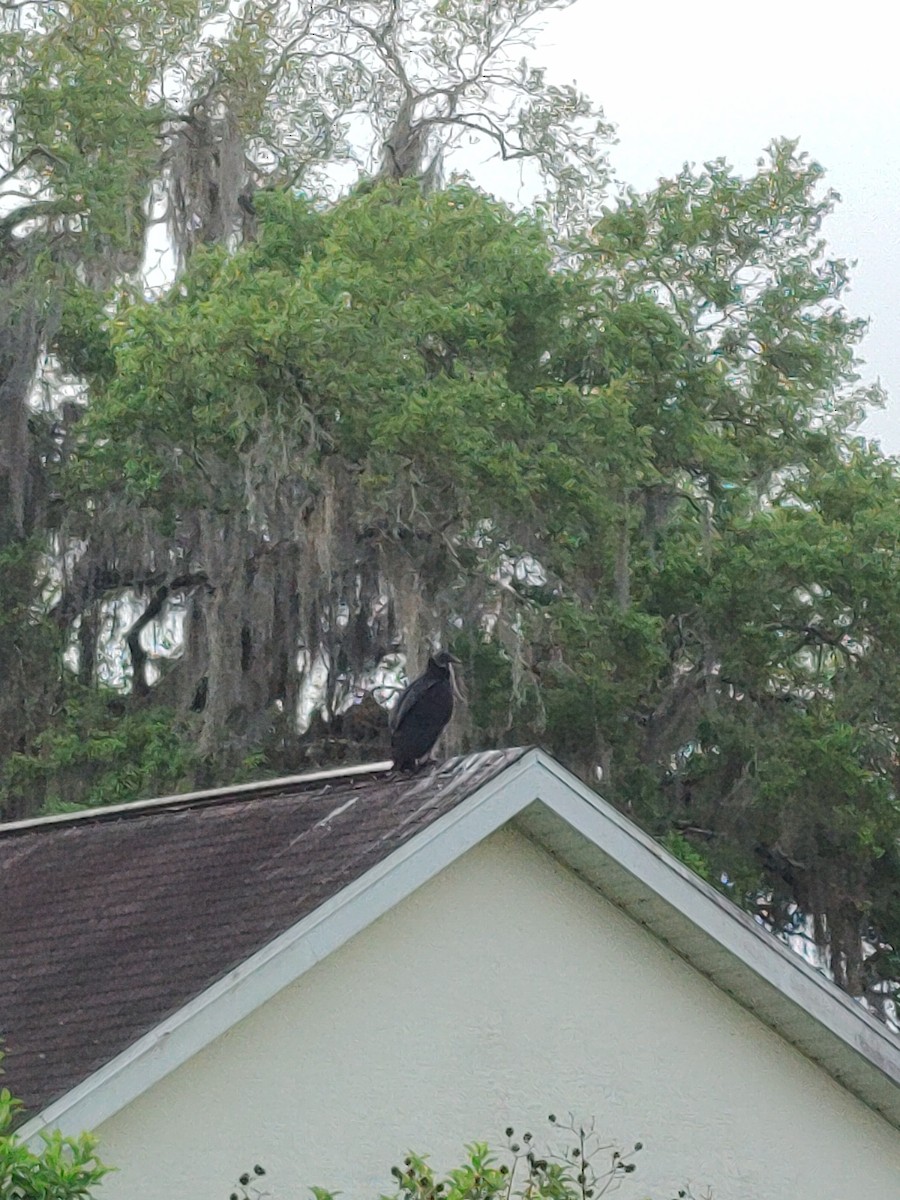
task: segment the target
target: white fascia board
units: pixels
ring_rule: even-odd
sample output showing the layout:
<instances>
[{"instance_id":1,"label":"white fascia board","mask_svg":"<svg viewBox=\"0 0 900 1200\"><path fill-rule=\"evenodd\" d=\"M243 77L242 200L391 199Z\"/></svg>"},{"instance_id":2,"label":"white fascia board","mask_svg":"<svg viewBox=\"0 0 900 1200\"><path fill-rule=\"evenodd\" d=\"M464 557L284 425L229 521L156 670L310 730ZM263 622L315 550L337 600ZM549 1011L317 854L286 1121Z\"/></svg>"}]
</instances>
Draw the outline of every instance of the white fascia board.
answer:
<instances>
[{"instance_id":1,"label":"white fascia board","mask_svg":"<svg viewBox=\"0 0 900 1200\"><path fill-rule=\"evenodd\" d=\"M611 875L631 879L647 910L645 924L695 967L722 986L704 960L704 946L712 947L737 970L738 984L725 990L819 1063L836 1079L900 1127L900 1042L842 992L543 752L531 750L376 866L268 944L18 1130L26 1140L55 1127L67 1134L95 1128L428 881L474 846L511 821L583 875L615 904L622 901ZM771 1002L764 1013L753 1002L749 980L760 980ZM668 936L661 926L681 922L679 936ZM799 1022L804 1032L800 1038L787 1032ZM640 922L643 916L623 902L622 907ZM816 1053L814 1043L825 1036L824 1053Z\"/></svg>"},{"instance_id":2,"label":"white fascia board","mask_svg":"<svg viewBox=\"0 0 900 1200\"><path fill-rule=\"evenodd\" d=\"M39 1138L41 1132L58 1128L65 1136L94 1129L380 917L534 801L537 780L536 751L528 753L367 872L242 963L18 1129L17 1136L27 1141Z\"/></svg>"},{"instance_id":3,"label":"white fascia board","mask_svg":"<svg viewBox=\"0 0 900 1200\"><path fill-rule=\"evenodd\" d=\"M588 878L596 888L662 939L701 972L723 987L722 973L710 967L714 961L727 962L731 985L723 988L872 1107L900 1128L900 1039L837 986L682 863L548 756L540 755L539 804L519 818L518 826ZM629 899L623 902L612 871L630 876ZM573 852L573 834L583 842L579 853Z\"/></svg>"}]
</instances>

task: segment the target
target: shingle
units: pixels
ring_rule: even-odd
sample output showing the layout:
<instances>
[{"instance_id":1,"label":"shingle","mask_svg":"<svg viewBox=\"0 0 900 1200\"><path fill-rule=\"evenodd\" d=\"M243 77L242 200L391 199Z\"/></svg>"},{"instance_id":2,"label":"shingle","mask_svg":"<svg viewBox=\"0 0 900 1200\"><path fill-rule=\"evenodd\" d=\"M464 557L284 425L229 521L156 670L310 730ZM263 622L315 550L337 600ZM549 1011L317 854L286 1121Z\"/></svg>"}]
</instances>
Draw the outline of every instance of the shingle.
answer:
<instances>
[{"instance_id":1,"label":"shingle","mask_svg":"<svg viewBox=\"0 0 900 1200\"><path fill-rule=\"evenodd\" d=\"M68 820L0 828L0 1037L5 1051L3 1083L34 1113L65 1093L233 968L360 876L523 754L518 748L453 759L423 776L399 777L386 773L313 779L236 794L223 794L160 807L135 806L109 814L100 809Z\"/></svg>"}]
</instances>

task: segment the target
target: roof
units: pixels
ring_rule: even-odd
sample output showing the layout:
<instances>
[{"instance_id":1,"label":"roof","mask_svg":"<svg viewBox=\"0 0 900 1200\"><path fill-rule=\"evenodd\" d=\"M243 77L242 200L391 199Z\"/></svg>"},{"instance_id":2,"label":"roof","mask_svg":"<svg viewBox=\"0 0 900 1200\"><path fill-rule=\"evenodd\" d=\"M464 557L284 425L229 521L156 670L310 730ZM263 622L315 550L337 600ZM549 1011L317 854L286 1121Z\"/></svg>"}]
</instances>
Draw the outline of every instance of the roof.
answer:
<instances>
[{"instance_id":1,"label":"roof","mask_svg":"<svg viewBox=\"0 0 900 1200\"><path fill-rule=\"evenodd\" d=\"M8 1051L6 1084L37 1113L20 1131L26 1138L49 1126L68 1132L95 1127L486 837L510 822L565 863L874 1109L900 1128L900 1039L539 749L515 749L455 758L424 775L398 778L385 764L0 826L0 872L5 894L0 904L0 1009Z\"/></svg>"},{"instance_id":2,"label":"roof","mask_svg":"<svg viewBox=\"0 0 900 1200\"><path fill-rule=\"evenodd\" d=\"M65 1093L207 987L390 854L460 798L524 753L519 749L483 755L466 770L457 761L423 777L398 778L381 769L327 773L0 826L0 947L0 1037L5 1038L4 1083L33 1112Z\"/></svg>"}]
</instances>

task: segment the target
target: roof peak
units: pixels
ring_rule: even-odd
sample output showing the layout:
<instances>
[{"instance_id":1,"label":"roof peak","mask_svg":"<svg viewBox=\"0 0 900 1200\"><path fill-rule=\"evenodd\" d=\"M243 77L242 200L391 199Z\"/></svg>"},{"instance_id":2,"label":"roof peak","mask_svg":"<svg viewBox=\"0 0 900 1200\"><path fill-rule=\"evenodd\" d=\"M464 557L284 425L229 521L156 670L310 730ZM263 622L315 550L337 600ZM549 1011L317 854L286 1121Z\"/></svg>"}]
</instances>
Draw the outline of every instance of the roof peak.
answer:
<instances>
[{"instance_id":1,"label":"roof peak","mask_svg":"<svg viewBox=\"0 0 900 1200\"><path fill-rule=\"evenodd\" d=\"M303 791L306 786L320 782L371 775L384 775L393 769L393 762L387 760L264 780L126 802L121 804L91 807L68 813L53 814L14 821L0 824L0 836L35 829L89 820L99 821L114 817L138 815L148 811L191 807L223 802L249 795L259 798L266 795Z\"/></svg>"},{"instance_id":2,"label":"roof peak","mask_svg":"<svg viewBox=\"0 0 900 1200\"><path fill-rule=\"evenodd\" d=\"M389 775L394 769L392 760L380 761L326 769L293 776L287 776L126 802L120 804L90 807L71 812L29 818L0 824L0 838L26 832L88 822L101 822L118 818L136 817L149 813L209 806L243 798L262 799L274 796L300 794L316 784ZM398 772L397 780L406 779L412 786L433 774L443 776L477 760L498 759L512 759L525 753L531 747L514 747L501 750L490 749L432 762L414 773Z\"/></svg>"}]
</instances>

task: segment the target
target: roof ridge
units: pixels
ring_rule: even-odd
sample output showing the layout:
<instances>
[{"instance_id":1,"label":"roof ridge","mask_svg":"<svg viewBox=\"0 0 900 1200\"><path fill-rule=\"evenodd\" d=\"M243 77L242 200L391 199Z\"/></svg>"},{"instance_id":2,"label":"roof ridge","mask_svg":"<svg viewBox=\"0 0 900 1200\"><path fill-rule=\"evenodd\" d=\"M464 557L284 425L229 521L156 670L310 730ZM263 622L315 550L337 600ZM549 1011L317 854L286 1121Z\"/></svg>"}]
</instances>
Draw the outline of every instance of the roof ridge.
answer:
<instances>
[{"instance_id":1,"label":"roof ridge","mask_svg":"<svg viewBox=\"0 0 900 1200\"><path fill-rule=\"evenodd\" d=\"M313 772L301 775L284 777L126 802L121 804L91 807L68 813L53 814L4 823L0 822L0 836L36 829L90 820L98 821L116 817L139 815L147 811L198 806L223 802L244 796L260 797L286 791L302 791L305 786L322 781L384 774L393 769L391 760L382 761Z\"/></svg>"}]
</instances>

